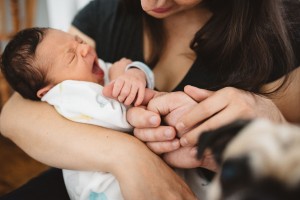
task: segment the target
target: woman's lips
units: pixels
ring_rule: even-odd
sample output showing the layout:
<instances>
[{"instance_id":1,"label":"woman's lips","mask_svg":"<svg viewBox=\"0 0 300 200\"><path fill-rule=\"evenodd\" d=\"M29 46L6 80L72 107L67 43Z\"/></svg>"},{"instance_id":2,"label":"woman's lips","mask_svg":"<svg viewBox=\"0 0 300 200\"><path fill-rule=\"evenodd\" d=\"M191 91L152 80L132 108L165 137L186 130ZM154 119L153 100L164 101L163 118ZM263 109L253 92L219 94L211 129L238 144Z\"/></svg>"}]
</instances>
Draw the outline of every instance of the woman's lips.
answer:
<instances>
[{"instance_id":1,"label":"woman's lips","mask_svg":"<svg viewBox=\"0 0 300 200\"><path fill-rule=\"evenodd\" d=\"M172 7L168 7L164 8L162 7L160 8L156 8L152 10L152 11L156 13L161 13L159 14L164 13L165 13L169 11L169 9L170 11Z\"/></svg>"}]
</instances>

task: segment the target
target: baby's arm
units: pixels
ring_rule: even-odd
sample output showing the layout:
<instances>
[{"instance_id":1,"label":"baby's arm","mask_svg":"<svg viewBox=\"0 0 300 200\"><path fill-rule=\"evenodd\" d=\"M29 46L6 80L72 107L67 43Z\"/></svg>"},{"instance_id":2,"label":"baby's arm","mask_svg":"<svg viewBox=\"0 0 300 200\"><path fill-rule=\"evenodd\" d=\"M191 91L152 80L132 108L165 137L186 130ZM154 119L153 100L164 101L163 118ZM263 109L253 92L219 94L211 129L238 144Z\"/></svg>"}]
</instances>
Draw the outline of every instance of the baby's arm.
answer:
<instances>
[{"instance_id":1,"label":"baby's arm","mask_svg":"<svg viewBox=\"0 0 300 200\"><path fill-rule=\"evenodd\" d=\"M132 60L125 58L123 58L111 64L110 68L109 66L109 71L108 76L109 74L109 80L112 81L116 79L123 74L124 74L125 70L128 64L129 65L131 62L132 64Z\"/></svg>"},{"instance_id":2,"label":"baby's arm","mask_svg":"<svg viewBox=\"0 0 300 200\"><path fill-rule=\"evenodd\" d=\"M130 105L133 101L135 106L140 105L143 101L145 94L145 90L146 86L149 88L153 88L154 82L153 74L151 70L144 64L140 62L132 62L131 60L123 58L119 61L115 63L111 66L109 71L110 77L111 82L106 86L105 85L106 91L109 87L109 95L126 105Z\"/></svg>"}]
</instances>

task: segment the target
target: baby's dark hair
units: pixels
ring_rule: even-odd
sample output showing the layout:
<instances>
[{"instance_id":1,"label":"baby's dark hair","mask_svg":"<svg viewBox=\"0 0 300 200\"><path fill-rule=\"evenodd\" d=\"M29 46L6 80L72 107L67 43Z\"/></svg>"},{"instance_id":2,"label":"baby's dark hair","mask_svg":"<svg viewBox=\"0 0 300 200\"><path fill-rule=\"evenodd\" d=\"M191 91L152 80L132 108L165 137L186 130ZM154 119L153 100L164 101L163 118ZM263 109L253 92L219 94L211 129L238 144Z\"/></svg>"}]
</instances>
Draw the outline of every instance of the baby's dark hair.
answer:
<instances>
[{"instance_id":1,"label":"baby's dark hair","mask_svg":"<svg viewBox=\"0 0 300 200\"><path fill-rule=\"evenodd\" d=\"M40 100L37 96L37 91L48 84L46 78L46 70L40 67L36 59L36 51L38 44L40 44L49 28L29 28L21 31L17 33L7 45L1 57L0 67L3 74L6 79L12 88L19 93L25 98L33 100Z\"/></svg>"}]
</instances>

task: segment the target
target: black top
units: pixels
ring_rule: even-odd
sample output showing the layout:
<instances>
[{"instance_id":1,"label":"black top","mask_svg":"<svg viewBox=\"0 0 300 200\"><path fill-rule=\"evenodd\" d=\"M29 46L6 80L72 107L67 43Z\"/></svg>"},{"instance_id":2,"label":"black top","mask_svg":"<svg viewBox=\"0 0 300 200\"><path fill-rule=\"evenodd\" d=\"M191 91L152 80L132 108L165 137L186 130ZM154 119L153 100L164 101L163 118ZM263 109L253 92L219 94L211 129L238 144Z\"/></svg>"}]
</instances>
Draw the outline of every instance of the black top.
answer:
<instances>
[{"instance_id":1,"label":"black top","mask_svg":"<svg viewBox=\"0 0 300 200\"><path fill-rule=\"evenodd\" d=\"M72 24L81 31L94 39L97 45L96 49L98 56L108 62L115 62L124 56L133 60L138 60L144 62L143 49L143 30L142 17L137 17L129 13L123 5L121 0L94 0L82 10L79 13L75 18ZM201 63L201 59L197 58L187 74L174 90L175 91L183 90L185 85L191 85L203 88L210 89L214 84L218 82L214 71L207 68ZM294 37L292 44L293 44L297 60L297 68L300 64L300 28L299 23L292 27ZM280 70L280 67L276 67L270 77L268 82L274 81L284 75ZM275 60L276 63L276 56L274 56Z\"/></svg>"},{"instance_id":2,"label":"black top","mask_svg":"<svg viewBox=\"0 0 300 200\"><path fill-rule=\"evenodd\" d=\"M124 57L134 60L138 60L144 62L143 49L143 40L142 17L137 18L126 11L125 7L121 5L120 0L96 0L91 2L76 15L72 23L74 26L87 35L95 40L96 44L96 50L98 57L107 62L114 62Z\"/></svg>"}]
</instances>

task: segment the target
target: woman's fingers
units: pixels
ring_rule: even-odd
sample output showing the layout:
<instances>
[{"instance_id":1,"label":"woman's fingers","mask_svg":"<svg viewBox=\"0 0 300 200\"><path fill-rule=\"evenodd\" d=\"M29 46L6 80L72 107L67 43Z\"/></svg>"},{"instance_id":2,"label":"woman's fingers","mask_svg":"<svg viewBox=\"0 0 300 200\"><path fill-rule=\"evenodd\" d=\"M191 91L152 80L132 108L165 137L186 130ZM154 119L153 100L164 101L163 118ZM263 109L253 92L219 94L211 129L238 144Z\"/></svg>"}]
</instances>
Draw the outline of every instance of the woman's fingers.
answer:
<instances>
[{"instance_id":1,"label":"woman's fingers","mask_svg":"<svg viewBox=\"0 0 300 200\"><path fill-rule=\"evenodd\" d=\"M161 115L166 115L170 113L174 110L181 107L191 103L196 104L194 103L196 102L183 92L174 92L170 93L166 93L159 96L151 100L150 101L147 107L147 109L160 114Z\"/></svg>"},{"instance_id":2,"label":"woman's fingers","mask_svg":"<svg viewBox=\"0 0 300 200\"><path fill-rule=\"evenodd\" d=\"M163 158L168 165L179 168L193 168L198 167L201 165L201 161L196 159L197 149L194 147L182 147L174 151L167 153L166 152L163 156Z\"/></svg>"},{"instance_id":3,"label":"woman's fingers","mask_svg":"<svg viewBox=\"0 0 300 200\"><path fill-rule=\"evenodd\" d=\"M135 128L134 131L134 136L145 142L155 142L159 141L160 142L169 141L175 139L176 135L176 132L174 128L169 126L158 126L160 127L152 128L141 128L143 129Z\"/></svg>"},{"instance_id":4,"label":"woman's fingers","mask_svg":"<svg viewBox=\"0 0 300 200\"><path fill-rule=\"evenodd\" d=\"M131 107L127 112L127 119L129 123L133 126L137 128L142 128L149 127L149 128L153 127L157 127L160 125L161 121L160 115L156 113L151 111L146 110L144 107Z\"/></svg>"},{"instance_id":5,"label":"woman's fingers","mask_svg":"<svg viewBox=\"0 0 300 200\"><path fill-rule=\"evenodd\" d=\"M205 99L213 94L214 92L203 89L198 88L193 86L188 85L184 87L184 92L192 98L197 102L203 101Z\"/></svg>"},{"instance_id":6,"label":"woman's fingers","mask_svg":"<svg viewBox=\"0 0 300 200\"><path fill-rule=\"evenodd\" d=\"M179 129L185 126L194 126L193 130L190 131L183 135L180 140L181 145L186 146L191 146L195 145L200 134L204 131L210 130L218 128L235 120L240 119L251 119L257 117L261 117L270 119L274 121L278 121L282 119L282 115L279 110L276 106L271 100L264 97L240 90L233 88L225 88L216 92L210 97L203 101L199 103L197 107L192 111L180 119L179 125L175 126ZM197 113L195 112L199 112L198 119L203 120L197 122ZM184 125L180 125L181 121ZM207 103L208 100L211 103Z\"/></svg>"},{"instance_id":7,"label":"woman's fingers","mask_svg":"<svg viewBox=\"0 0 300 200\"><path fill-rule=\"evenodd\" d=\"M218 168L219 168L218 165L215 160L214 155L210 150L206 150L200 159L201 162L200 167L208 169L215 172L219 171Z\"/></svg>"},{"instance_id":8,"label":"woman's fingers","mask_svg":"<svg viewBox=\"0 0 300 200\"><path fill-rule=\"evenodd\" d=\"M164 92L159 92L151 89L145 88L143 100L141 104L142 105L146 106L149 102L149 101L158 96L165 94Z\"/></svg>"},{"instance_id":9,"label":"woman's fingers","mask_svg":"<svg viewBox=\"0 0 300 200\"><path fill-rule=\"evenodd\" d=\"M171 126L175 126L175 125L180 117L190 111L193 107L197 105L197 104L193 99L183 92L174 92L172 93L167 93L159 96L155 98L150 101L147 107L147 109L157 113L162 116L164 116L164 122Z\"/></svg>"},{"instance_id":10,"label":"woman's fingers","mask_svg":"<svg viewBox=\"0 0 300 200\"><path fill-rule=\"evenodd\" d=\"M214 93L214 95L212 95L199 103L192 109L187 113L180 118L179 117L178 121L176 125L176 128L180 137L185 133L190 130L198 124L206 120L222 110L228 105L228 101L225 96L224 97L222 93Z\"/></svg>"},{"instance_id":11,"label":"woman's fingers","mask_svg":"<svg viewBox=\"0 0 300 200\"><path fill-rule=\"evenodd\" d=\"M140 140L144 142L146 142L146 144L149 148L150 149L157 154L160 154L173 151L179 148L180 144L179 139L176 138L176 132L174 128L173 127L165 126L158 126L160 127L152 128L145 128L141 129L135 128L134 131L134 136L138 138Z\"/></svg>"},{"instance_id":12,"label":"woman's fingers","mask_svg":"<svg viewBox=\"0 0 300 200\"><path fill-rule=\"evenodd\" d=\"M159 142L147 142L146 144L150 150L154 152L154 153L159 155L165 153L172 152L180 148L180 144L179 139L175 139L171 141Z\"/></svg>"},{"instance_id":13,"label":"woman's fingers","mask_svg":"<svg viewBox=\"0 0 300 200\"><path fill-rule=\"evenodd\" d=\"M208 119L204 122L197 126L193 129L185 134L180 138L180 142L182 146L193 146L197 144L200 134L204 132L205 131L216 129L227 124L228 124L233 121L238 119L245 118L242 114L238 107L228 107L212 117Z\"/></svg>"},{"instance_id":14,"label":"woman's fingers","mask_svg":"<svg viewBox=\"0 0 300 200\"><path fill-rule=\"evenodd\" d=\"M202 159L197 159L197 147L182 147L177 150L163 155L163 158L167 164L168 163L171 166L179 168L187 168L187 169L200 167L208 169L213 171L217 171L218 167L216 163L215 162L213 155L209 150L206 150L201 158Z\"/></svg>"}]
</instances>

